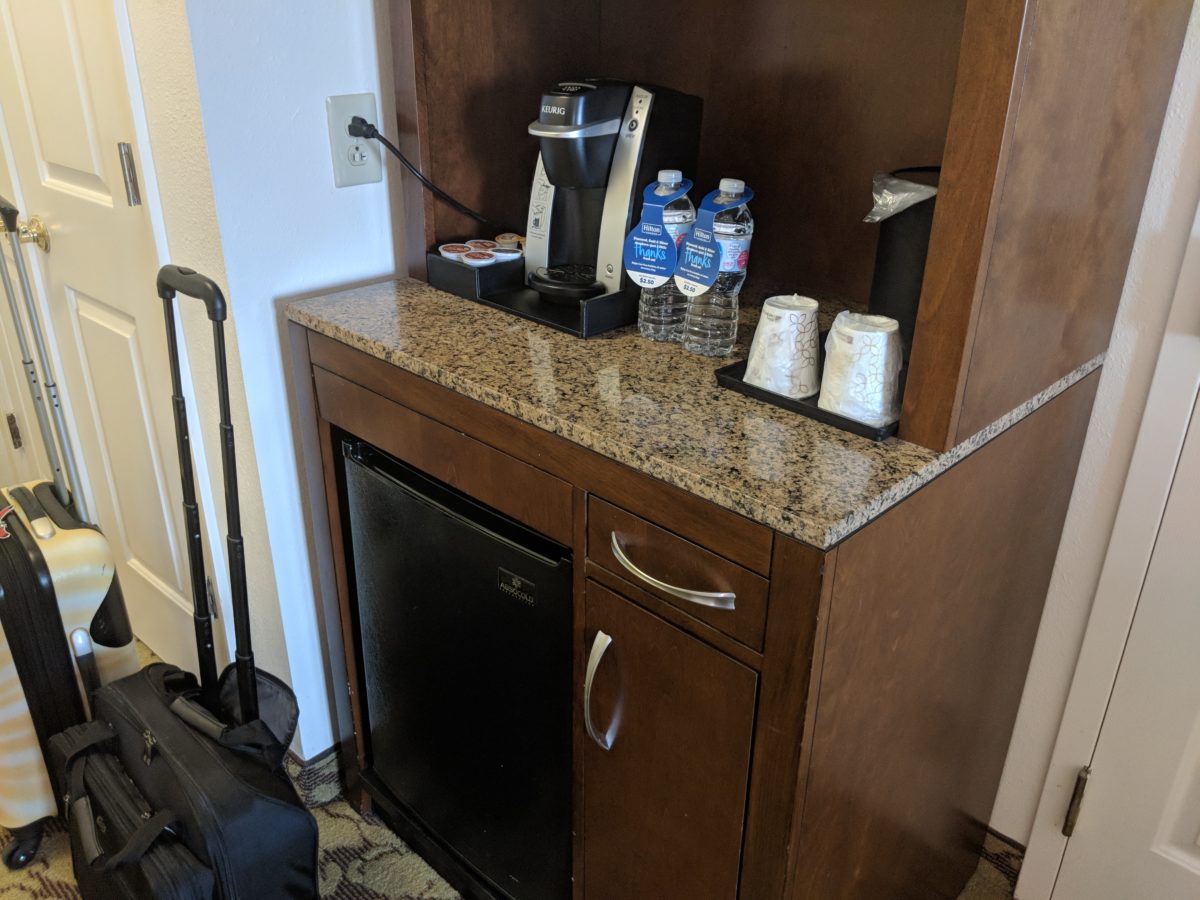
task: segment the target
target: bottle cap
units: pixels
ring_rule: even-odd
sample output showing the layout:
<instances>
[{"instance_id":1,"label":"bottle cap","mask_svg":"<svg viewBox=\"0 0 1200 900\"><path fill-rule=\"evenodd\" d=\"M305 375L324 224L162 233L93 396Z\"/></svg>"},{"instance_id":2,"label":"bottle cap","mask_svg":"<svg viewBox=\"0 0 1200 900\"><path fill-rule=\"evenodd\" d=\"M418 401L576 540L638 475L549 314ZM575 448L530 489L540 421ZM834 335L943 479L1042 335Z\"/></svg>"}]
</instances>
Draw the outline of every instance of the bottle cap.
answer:
<instances>
[{"instance_id":1,"label":"bottle cap","mask_svg":"<svg viewBox=\"0 0 1200 900\"><path fill-rule=\"evenodd\" d=\"M664 169L658 171L657 180L661 183L670 185L680 183L683 178L682 171L675 169Z\"/></svg>"},{"instance_id":2,"label":"bottle cap","mask_svg":"<svg viewBox=\"0 0 1200 900\"><path fill-rule=\"evenodd\" d=\"M745 192L745 183L742 179L728 178L722 178L719 183L719 189L722 193L734 195L739 195Z\"/></svg>"}]
</instances>

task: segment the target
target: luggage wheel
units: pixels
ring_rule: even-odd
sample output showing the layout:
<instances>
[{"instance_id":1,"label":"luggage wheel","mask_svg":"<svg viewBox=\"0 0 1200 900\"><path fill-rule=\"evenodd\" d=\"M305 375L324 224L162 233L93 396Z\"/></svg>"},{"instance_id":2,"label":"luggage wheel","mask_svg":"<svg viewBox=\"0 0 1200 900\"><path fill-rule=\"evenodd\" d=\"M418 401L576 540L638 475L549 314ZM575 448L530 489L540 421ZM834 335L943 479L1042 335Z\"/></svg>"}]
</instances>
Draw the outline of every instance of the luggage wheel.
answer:
<instances>
[{"instance_id":1,"label":"luggage wheel","mask_svg":"<svg viewBox=\"0 0 1200 900\"><path fill-rule=\"evenodd\" d=\"M34 859L41 842L43 829L41 822L31 824L12 829L10 842L6 845L3 851L3 861L6 867L11 870L21 869Z\"/></svg>"}]
</instances>

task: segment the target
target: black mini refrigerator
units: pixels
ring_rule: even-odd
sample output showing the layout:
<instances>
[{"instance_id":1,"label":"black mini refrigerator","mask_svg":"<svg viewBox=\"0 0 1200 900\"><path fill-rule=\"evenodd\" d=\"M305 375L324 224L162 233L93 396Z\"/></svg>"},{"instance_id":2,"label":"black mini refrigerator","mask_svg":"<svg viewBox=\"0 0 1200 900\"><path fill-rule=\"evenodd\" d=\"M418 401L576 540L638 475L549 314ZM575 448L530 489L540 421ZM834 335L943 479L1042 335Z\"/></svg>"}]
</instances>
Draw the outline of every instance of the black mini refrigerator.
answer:
<instances>
[{"instance_id":1,"label":"black mini refrigerator","mask_svg":"<svg viewBox=\"0 0 1200 900\"><path fill-rule=\"evenodd\" d=\"M350 553L361 646L368 757L362 781L384 819L464 893L473 896L563 900L571 893L571 695L572 564L570 550L359 441L345 440L343 450Z\"/></svg>"}]
</instances>

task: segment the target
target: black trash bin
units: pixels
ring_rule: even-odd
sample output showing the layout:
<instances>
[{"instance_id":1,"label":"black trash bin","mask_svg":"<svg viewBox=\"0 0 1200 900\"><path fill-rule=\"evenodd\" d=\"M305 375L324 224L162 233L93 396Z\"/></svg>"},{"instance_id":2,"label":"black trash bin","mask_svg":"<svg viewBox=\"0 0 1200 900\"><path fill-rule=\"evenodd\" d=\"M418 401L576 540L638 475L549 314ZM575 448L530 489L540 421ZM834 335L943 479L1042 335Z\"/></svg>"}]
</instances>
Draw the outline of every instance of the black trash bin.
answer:
<instances>
[{"instance_id":1,"label":"black trash bin","mask_svg":"<svg viewBox=\"0 0 1200 900\"><path fill-rule=\"evenodd\" d=\"M936 194L881 222L868 310L873 314L887 316L897 320L903 341L905 362L910 356L936 200ZM899 169L892 172L892 176L937 187L941 166L923 166Z\"/></svg>"}]
</instances>

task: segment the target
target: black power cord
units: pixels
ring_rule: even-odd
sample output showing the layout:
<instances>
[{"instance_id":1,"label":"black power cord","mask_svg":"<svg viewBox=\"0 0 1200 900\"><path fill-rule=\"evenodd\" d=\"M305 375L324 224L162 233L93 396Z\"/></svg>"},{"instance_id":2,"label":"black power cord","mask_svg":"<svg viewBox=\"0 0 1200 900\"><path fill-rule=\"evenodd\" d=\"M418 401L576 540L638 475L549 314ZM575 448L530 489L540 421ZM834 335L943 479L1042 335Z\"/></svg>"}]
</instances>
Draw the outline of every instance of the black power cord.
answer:
<instances>
[{"instance_id":1,"label":"black power cord","mask_svg":"<svg viewBox=\"0 0 1200 900\"><path fill-rule=\"evenodd\" d=\"M393 154L413 176L417 178L431 193L458 211L493 229L498 231L499 227L484 216L463 204L435 185L390 142L385 136L380 133L375 125L366 121L363 117L353 116L347 129L350 136L377 140Z\"/></svg>"}]
</instances>

